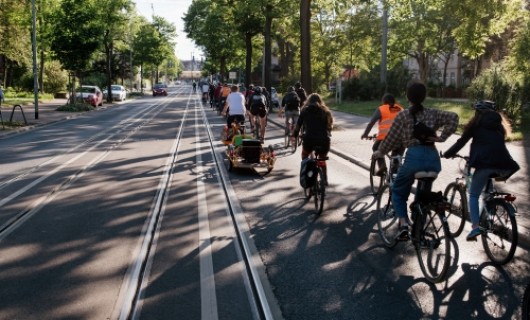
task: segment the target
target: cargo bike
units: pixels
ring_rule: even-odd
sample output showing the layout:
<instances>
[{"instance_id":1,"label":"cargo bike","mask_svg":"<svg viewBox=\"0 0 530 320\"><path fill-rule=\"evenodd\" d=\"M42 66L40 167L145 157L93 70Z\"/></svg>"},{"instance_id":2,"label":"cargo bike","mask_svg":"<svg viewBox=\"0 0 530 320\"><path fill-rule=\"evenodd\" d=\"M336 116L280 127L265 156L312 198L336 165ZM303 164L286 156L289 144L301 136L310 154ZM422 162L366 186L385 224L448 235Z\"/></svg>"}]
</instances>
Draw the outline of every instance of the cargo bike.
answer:
<instances>
[{"instance_id":1,"label":"cargo bike","mask_svg":"<svg viewBox=\"0 0 530 320\"><path fill-rule=\"evenodd\" d=\"M223 144L226 145L226 154L229 162L228 165L228 171L231 171L235 168L249 168L253 169L260 168L266 168L268 174L273 168L276 160L276 156L272 146L264 147L261 141L250 135L245 134L245 126L244 122L233 121L231 128L225 127L222 133L221 138Z\"/></svg>"}]
</instances>

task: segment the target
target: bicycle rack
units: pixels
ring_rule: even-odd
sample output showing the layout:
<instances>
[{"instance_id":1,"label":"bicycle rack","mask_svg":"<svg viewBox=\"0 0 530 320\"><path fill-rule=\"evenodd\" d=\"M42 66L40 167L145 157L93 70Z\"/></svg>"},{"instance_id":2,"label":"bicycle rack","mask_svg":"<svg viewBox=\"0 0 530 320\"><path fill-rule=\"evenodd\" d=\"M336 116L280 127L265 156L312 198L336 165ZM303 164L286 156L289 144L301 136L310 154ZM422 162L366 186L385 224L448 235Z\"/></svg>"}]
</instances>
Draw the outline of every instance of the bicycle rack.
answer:
<instances>
[{"instance_id":1,"label":"bicycle rack","mask_svg":"<svg viewBox=\"0 0 530 320\"><path fill-rule=\"evenodd\" d=\"M24 121L24 122L27 126L28 123L25 116L24 112L21 105L14 105L11 113L10 120L9 122L12 123L13 116L15 111L16 107L19 107L21 111Z\"/></svg>"}]
</instances>

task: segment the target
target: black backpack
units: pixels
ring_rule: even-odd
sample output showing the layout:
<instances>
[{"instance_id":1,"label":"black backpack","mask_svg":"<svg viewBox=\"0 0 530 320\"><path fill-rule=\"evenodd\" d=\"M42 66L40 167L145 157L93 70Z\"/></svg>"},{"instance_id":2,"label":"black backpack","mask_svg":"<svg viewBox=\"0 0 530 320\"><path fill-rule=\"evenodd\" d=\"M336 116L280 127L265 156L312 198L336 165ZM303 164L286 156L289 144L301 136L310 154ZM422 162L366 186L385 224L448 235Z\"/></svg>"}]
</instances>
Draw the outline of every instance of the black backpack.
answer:
<instances>
[{"instance_id":1,"label":"black backpack","mask_svg":"<svg viewBox=\"0 0 530 320\"><path fill-rule=\"evenodd\" d=\"M293 91L294 92L289 92L285 97L285 106L286 110L293 111L291 110L296 110L299 108L300 102L300 98L299 98L297 93Z\"/></svg>"}]
</instances>

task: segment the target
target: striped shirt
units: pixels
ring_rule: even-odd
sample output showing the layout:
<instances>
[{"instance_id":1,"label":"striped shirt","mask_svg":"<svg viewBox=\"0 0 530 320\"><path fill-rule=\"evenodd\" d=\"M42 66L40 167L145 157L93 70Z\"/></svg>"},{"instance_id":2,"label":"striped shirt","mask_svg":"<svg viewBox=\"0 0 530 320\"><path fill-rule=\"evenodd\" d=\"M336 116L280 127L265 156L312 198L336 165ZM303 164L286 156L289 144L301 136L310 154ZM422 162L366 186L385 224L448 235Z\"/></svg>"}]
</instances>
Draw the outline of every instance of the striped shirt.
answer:
<instances>
[{"instance_id":1,"label":"striped shirt","mask_svg":"<svg viewBox=\"0 0 530 320\"><path fill-rule=\"evenodd\" d=\"M398 114L395 119L386 138L383 140L378 149L383 155L393 150L401 147L406 148L416 145L421 145L420 141L413 137L413 132L414 120L408 108ZM456 131L460 119L456 113L434 109L425 108L417 113L416 114L416 121L422 122L429 127L437 131L441 129L441 133L439 133L439 137L443 142Z\"/></svg>"}]
</instances>

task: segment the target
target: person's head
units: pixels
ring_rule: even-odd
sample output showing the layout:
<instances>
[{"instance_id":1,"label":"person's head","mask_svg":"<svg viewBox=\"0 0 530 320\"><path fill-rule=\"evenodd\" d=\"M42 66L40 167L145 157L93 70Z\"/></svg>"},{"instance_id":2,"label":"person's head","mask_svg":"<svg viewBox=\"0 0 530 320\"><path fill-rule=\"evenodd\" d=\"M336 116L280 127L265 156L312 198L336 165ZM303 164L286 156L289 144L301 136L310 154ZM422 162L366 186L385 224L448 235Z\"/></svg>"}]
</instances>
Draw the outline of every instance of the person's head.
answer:
<instances>
[{"instance_id":1,"label":"person's head","mask_svg":"<svg viewBox=\"0 0 530 320\"><path fill-rule=\"evenodd\" d=\"M231 92L237 92L239 88L238 85L232 85L231 88Z\"/></svg>"},{"instance_id":2,"label":"person's head","mask_svg":"<svg viewBox=\"0 0 530 320\"><path fill-rule=\"evenodd\" d=\"M261 94L262 92L262 91L261 87L257 86L255 86L254 89L253 88L255 94Z\"/></svg>"},{"instance_id":3,"label":"person's head","mask_svg":"<svg viewBox=\"0 0 530 320\"><path fill-rule=\"evenodd\" d=\"M289 86L287 90L289 92L294 92L295 90L293 86Z\"/></svg>"},{"instance_id":4,"label":"person's head","mask_svg":"<svg viewBox=\"0 0 530 320\"><path fill-rule=\"evenodd\" d=\"M296 82L294 86L296 89L302 88L301 87L301 83L300 82Z\"/></svg>"},{"instance_id":5,"label":"person's head","mask_svg":"<svg viewBox=\"0 0 530 320\"><path fill-rule=\"evenodd\" d=\"M406 93L408 101L414 106L418 106L422 104L426 97L426 93L427 93L426 87L422 82L416 81L412 81L408 84Z\"/></svg>"},{"instance_id":6,"label":"person's head","mask_svg":"<svg viewBox=\"0 0 530 320\"><path fill-rule=\"evenodd\" d=\"M249 90L253 90L254 89L254 85L253 84L249 84Z\"/></svg>"},{"instance_id":7,"label":"person's head","mask_svg":"<svg viewBox=\"0 0 530 320\"><path fill-rule=\"evenodd\" d=\"M228 87L228 83L224 83L223 85L224 87Z\"/></svg>"},{"instance_id":8,"label":"person's head","mask_svg":"<svg viewBox=\"0 0 530 320\"><path fill-rule=\"evenodd\" d=\"M394 106L395 102L395 97L391 94L387 93L383 96L382 101L383 104L387 104L391 107Z\"/></svg>"},{"instance_id":9,"label":"person's head","mask_svg":"<svg viewBox=\"0 0 530 320\"><path fill-rule=\"evenodd\" d=\"M495 102L488 100L477 101L473 106L473 108L478 111L488 112L489 111L497 111L497 107Z\"/></svg>"}]
</instances>

